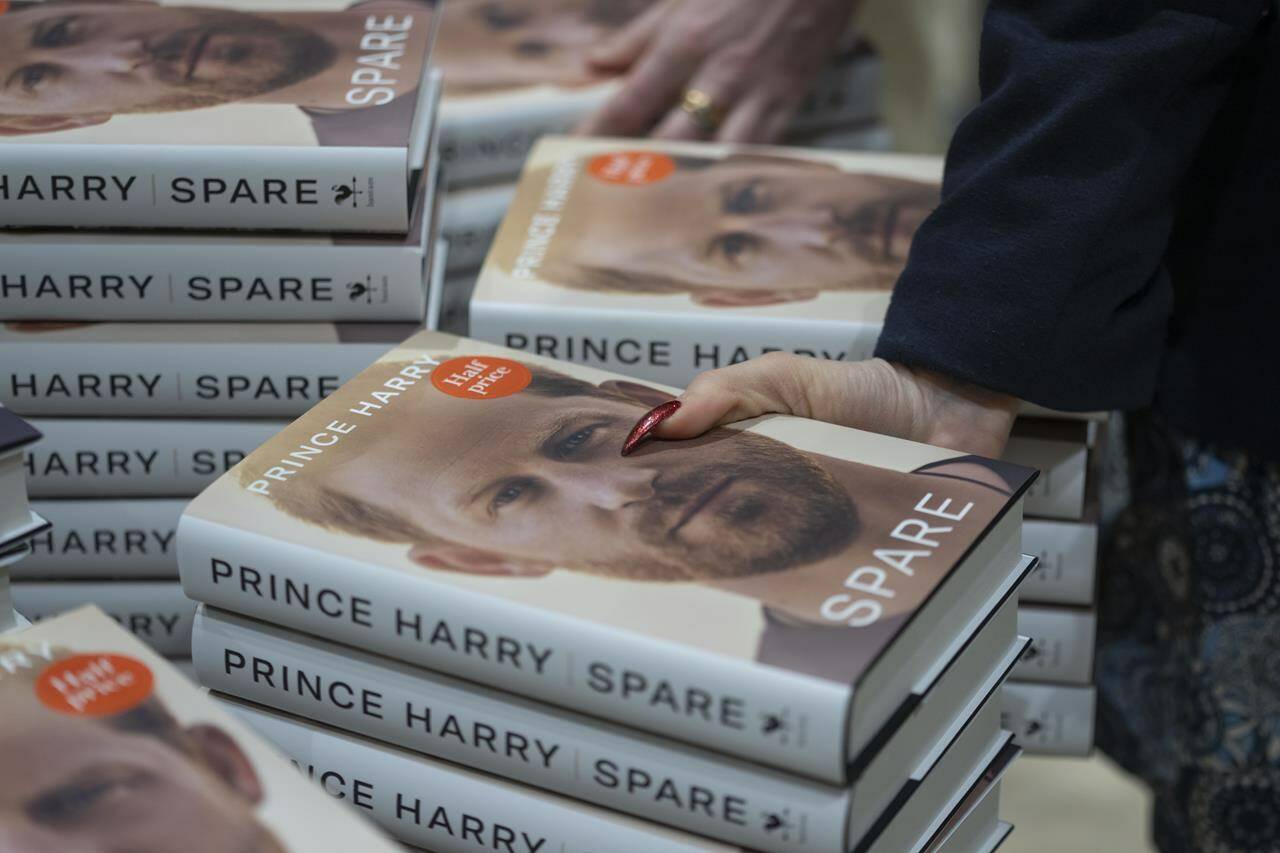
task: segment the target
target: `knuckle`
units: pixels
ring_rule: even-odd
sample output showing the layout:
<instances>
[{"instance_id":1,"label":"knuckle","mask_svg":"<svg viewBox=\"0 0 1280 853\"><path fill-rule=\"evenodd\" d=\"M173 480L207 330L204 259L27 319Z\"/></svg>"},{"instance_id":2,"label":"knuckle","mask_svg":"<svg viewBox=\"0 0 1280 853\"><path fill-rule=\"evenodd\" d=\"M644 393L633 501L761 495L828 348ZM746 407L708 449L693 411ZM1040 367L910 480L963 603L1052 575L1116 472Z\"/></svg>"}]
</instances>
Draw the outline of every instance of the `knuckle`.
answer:
<instances>
[{"instance_id":1,"label":"knuckle","mask_svg":"<svg viewBox=\"0 0 1280 853\"><path fill-rule=\"evenodd\" d=\"M759 365L770 370L785 371L790 372L801 359L801 356L791 353L780 351L772 351L759 356L756 360Z\"/></svg>"}]
</instances>

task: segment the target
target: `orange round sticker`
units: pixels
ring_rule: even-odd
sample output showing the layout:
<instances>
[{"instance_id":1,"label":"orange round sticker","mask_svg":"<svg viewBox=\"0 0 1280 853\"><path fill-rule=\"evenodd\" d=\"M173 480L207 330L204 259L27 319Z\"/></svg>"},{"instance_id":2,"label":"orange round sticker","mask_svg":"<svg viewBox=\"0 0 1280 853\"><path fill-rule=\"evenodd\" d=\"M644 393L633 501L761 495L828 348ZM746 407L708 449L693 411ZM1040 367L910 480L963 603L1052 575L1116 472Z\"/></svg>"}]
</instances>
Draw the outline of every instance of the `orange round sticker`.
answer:
<instances>
[{"instance_id":1,"label":"orange round sticker","mask_svg":"<svg viewBox=\"0 0 1280 853\"><path fill-rule=\"evenodd\" d=\"M520 392L532 382L532 374L526 366L510 359L487 356L463 356L446 361L435 368L431 374L432 384L439 390L456 398L485 400L505 397Z\"/></svg>"},{"instance_id":2,"label":"orange round sticker","mask_svg":"<svg viewBox=\"0 0 1280 853\"><path fill-rule=\"evenodd\" d=\"M651 184L665 179L675 171L676 164L672 157L661 153L649 151L627 151L610 153L597 156L590 161L588 168L589 173L599 180L609 183L636 186Z\"/></svg>"},{"instance_id":3,"label":"orange round sticker","mask_svg":"<svg viewBox=\"0 0 1280 853\"><path fill-rule=\"evenodd\" d=\"M107 653L77 655L56 661L41 672L36 681L36 696L43 705L59 713L87 717L105 716L125 712L143 703L152 693L154 681L152 673L143 662L123 655Z\"/></svg>"}]
</instances>

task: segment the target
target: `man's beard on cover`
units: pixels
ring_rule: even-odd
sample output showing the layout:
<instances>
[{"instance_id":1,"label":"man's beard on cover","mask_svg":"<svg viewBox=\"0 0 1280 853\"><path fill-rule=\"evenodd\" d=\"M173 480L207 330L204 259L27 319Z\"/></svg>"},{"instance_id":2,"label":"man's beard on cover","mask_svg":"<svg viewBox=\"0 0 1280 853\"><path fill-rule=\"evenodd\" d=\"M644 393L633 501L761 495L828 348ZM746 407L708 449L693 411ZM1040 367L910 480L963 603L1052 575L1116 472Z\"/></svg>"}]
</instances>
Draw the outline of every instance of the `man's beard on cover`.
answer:
<instances>
[{"instance_id":1,"label":"man's beard on cover","mask_svg":"<svg viewBox=\"0 0 1280 853\"><path fill-rule=\"evenodd\" d=\"M856 537L859 525L857 511L847 491L824 469L805 454L769 438L740 431L733 436L685 452L703 454L709 461L661 474L653 483L655 494L639 509L640 517L629 528L648 552L595 563L588 567L593 573L626 579L674 581L742 577L771 573L814 563L843 551ZM715 509L705 508L699 515L710 514L717 529L713 536L701 531L700 541L687 541L680 532L670 533L692 502L729 477L735 478L731 490ZM731 448L732 458L722 458ZM704 529L708 518L699 519Z\"/></svg>"},{"instance_id":2,"label":"man's beard on cover","mask_svg":"<svg viewBox=\"0 0 1280 853\"><path fill-rule=\"evenodd\" d=\"M152 102L131 108L129 112L170 112L218 105L252 98L287 87L320 73L332 65L338 49L324 37L306 28L288 25L263 16L201 10L202 23L172 31L145 44L152 63L152 76L172 88ZM201 38L218 45L221 73L216 80L186 80L186 62L193 45Z\"/></svg>"}]
</instances>

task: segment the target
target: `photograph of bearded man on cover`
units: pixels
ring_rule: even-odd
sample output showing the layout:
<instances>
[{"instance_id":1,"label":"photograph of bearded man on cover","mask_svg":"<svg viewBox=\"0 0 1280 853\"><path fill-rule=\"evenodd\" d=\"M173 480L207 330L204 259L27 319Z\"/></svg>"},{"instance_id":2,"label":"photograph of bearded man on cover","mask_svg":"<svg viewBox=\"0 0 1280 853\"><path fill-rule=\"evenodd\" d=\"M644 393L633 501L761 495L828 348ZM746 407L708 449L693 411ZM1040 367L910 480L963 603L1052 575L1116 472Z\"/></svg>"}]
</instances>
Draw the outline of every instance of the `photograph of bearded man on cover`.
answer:
<instances>
[{"instance_id":1,"label":"photograph of bearded man on cover","mask_svg":"<svg viewBox=\"0 0 1280 853\"><path fill-rule=\"evenodd\" d=\"M104 124L116 116L188 112L232 104L294 106L309 118L320 145L404 145L415 110L434 8L430 0L363 0L346 12L336 3L331 11L242 11L230 8L156 4L142 0L0 0L0 136L51 133ZM203 125L195 119L185 127L197 141ZM356 84L353 80L372 80L374 68L380 73L378 83ZM352 77L365 68L365 77Z\"/></svg>"},{"instance_id":2,"label":"photograph of bearded man on cover","mask_svg":"<svg viewBox=\"0 0 1280 853\"><path fill-rule=\"evenodd\" d=\"M591 165L608 154L589 159L571 187L555 230L534 274L539 281L580 291L642 295L687 295L696 305L714 308L754 307L811 301L824 292L889 291L903 268L915 231L938 203L938 185L884 174L843 171L831 162L744 151L722 157L654 154L674 167L651 180L633 183L602 179ZM542 198L553 166L542 165L525 171L520 192L506 217L513 227L499 234L489 257L499 270L511 275L522 252L524 233Z\"/></svg>"},{"instance_id":3,"label":"photograph of bearded man on cover","mask_svg":"<svg viewBox=\"0 0 1280 853\"><path fill-rule=\"evenodd\" d=\"M0 669L0 851L129 851L133 853L227 853L283 853L285 848L257 812L266 795L262 780L245 750L224 729L206 722L183 726L155 692L137 705L115 713L75 715L50 710L37 696L37 678L44 666ZM0 642L0 657L21 652Z\"/></svg>"},{"instance_id":4,"label":"photograph of bearded man on cover","mask_svg":"<svg viewBox=\"0 0 1280 853\"><path fill-rule=\"evenodd\" d=\"M1025 469L968 456L939 460L906 473L808 452L755 432L720 428L694 440L649 442L625 458L619 452L628 430L649 408L671 397L661 390L628 381L593 383L539 364L497 360L527 368L531 379L523 390L498 399L462 399L425 384L397 399L394 411L375 425L363 424L307 462L304 471L272 486L268 499L289 516L355 539L403 545L406 558L420 568L532 584L566 571L626 582L698 584L761 603L769 619L755 657L807 672L856 674L878 646L875 637L890 637L997 516L1029 475ZM851 647L847 637L834 636L827 656L814 640L812 626L845 627L854 596L829 601L855 566L875 565L874 548L913 547L889 536L924 498L958 520L935 519L955 532L934 537L911 564L912 575L889 578L893 596L882 599L874 626L858 628L867 644ZM315 430L313 425L286 430L262 446L236 473L244 489ZM315 414L326 422L397 375L404 363L380 362L345 385L334 397L344 408ZM788 643L792 627L807 635Z\"/></svg>"}]
</instances>

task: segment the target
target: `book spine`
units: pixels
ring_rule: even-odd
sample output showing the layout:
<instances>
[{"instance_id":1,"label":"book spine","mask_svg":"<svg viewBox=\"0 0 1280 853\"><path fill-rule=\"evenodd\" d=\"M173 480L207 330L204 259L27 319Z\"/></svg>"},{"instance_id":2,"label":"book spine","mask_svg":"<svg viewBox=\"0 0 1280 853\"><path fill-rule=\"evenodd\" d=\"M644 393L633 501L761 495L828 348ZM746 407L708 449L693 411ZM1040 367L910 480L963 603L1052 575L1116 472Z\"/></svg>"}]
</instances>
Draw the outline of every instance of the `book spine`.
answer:
<instances>
[{"instance_id":1,"label":"book spine","mask_svg":"<svg viewBox=\"0 0 1280 853\"><path fill-rule=\"evenodd\" d=\"M859 360L871 356L880 330L880 323L744 316L720 317L627 310L576 309L566 306L516 305L483 299L483 284L470 304L470 335L477 339L565 361L616 371L637 378L684 388L698 372L733 364L777 350L829 360Z\"/></svg>"},{"instance_id":2,"label":"book spine","mask_svg":"<svg viewBox=\"0 0 1280 853\"><path fill-rule=\"evenodd\" d=\"M545 794L446 763L417 756L215 695L212 699L277 747L325 791L360 812L402 842L442 853L467 853L479 849L523 851L527 853L673 853L729 853L729 847L648 824L565 798Z\"/></svg>"},{"instance_id":3,"label":"book spine","mask_svg":"<svg viewBox=\"0 0 1280 853\"><path fill-rule=\"evenodd\" d=\"M1038 557L1038 565L1021 587L1020 596L1023 601L1037 603L1077 605L1090 605L1094 598L1098 537L1097 525L1091 523L1059 522L1028 518L1023 525L1023 550Z\"/></svg>"},{"instance_id":4,"label":"book spine","mask_svg":"<svg viewBox=\"0 0 1280 853\"><path fill-rule=\"evenodd\" d=\"M231 239L143 242L132 236L102 237L92 244L73 234L64 243L51 238L23 244L4 244L0 268L0 320L79 321L418 321L424 314L423 249L388 240L385 246L256 239L238 243Z\"/></svg>"},{"instance_id":5,"label":"book spine","mask_svg":"<svg viewBox=\"0 0 1280 853\"><path fill-rule=\"evenodd\" d=\"M476 285L476 274L471 272L456 275L443 281L441 287L441 301L438 319L438 330L465 337L470 337L469 305Z\"/></svg>"},{"instance_id":6,"label":"book spine","mask_svg":"<svg viewBox=\"0 0 1280 853\"><path fill-rule=\"evenodd\" d=\"M49 500L33 502L33 508L52 523L51 527L31 539L31 553L11 568L12 577L23 579L177 578L176 533L180 516L187 503L186 499L87 499L83 500Z\"/></svg>"},{"instance_id":7,"label":"book spine","mask_svg":"<svg viewBox=\"0 0 1280 853\"><path fill-rule=\"evenodd\" d=\"M446 101L442 106L439 122L441 162L450 188L513 180L520 174L527 156L538 139L545 135L568 133L584 116L604 102L608 94L592 91L553 99L513 103L502 109L480 111L460 110Z\"/></svg>"},{"instance_id":8,"label":"book spine","mask_svg":"<svg viewBox=\"0 0 1280 853\"><path fill-rule=\"evenodd\" d=\"M195 613L195 603L186 598L177 582L145 582L109 580L100 582L56 582L14 581L12 591L16 609L33 622L91 604L100 608L136 637L165 657L190 658L191 628Z\"/></svg>"},{"instance_id":9,"label":"book spine","mask_svg":"<svg viewBox=\"0 0 1280 853\"><path fill-rule=\"evenodd\" d=\"M1089 451L1086 444L1015 435L1009 439L1003 458L1007 461L1038 469L1041 473L1024 496L1025 512L1027 516L1066 520L1081 520L1084 516Z\"/></svg>"},{"instance_id":10,"label":"book spine","mask_svg":"<svg viewBox=\"0 0 1280 853\"><path fill-rule=\"evenodd\" d=\"M11 339L0 343L0 403L26 416L81 416L108 417L208 415L220 417L297 417L390 349L390 344L342 342L281 344L211 343L69 343L51 346Z\"/></svg>"},{"instance_id":11,"label":"book spine","mask_svg":"<svg viewBox=\"0 0 1280 853\"><path fill-rule=\"evenodd\" d=\"M44 437L30 448L25 459L28 492L35 498L192 497L286 425L286 421L202 419L184 420L160 419L32 419Z\"/></svg>"},{"instance_id":12,"label":"book spine","mask_svg":"<svg viewBox=\"0 0 1280 853\"><path fill-rule=\"evenodd\" d=\"M844 782L851 687L627 632L529 605L497 600L481 592L433 580L429 574L380 567L188 515L179 523L179 571L190 598L261 620L645 730L824 781ZM795 736L780 737L769 720L790 719Z\"/></svg>"},{"instance_id":13,"label":"book spine","mask_svg":"<svg viewBox=\"0 0 1280 853\"><path fill-rule=\"evenodd\" d=\"M0 227L179 228L406 233L409 217L409 178L406 151L402 148L255 146L207 146L48 144L19 143L6 145L0 176Z\"/></svg>"},{"instance_id":14,"label":"book spine","mask_svg":"<svg viewBox=\"0 0 1280 853\"><path fill-rule=\"evenodd\" d=\"M193 628L192 653L201 684L211 689L401 747L671 826L753 848L842 853L850 805L848 789L806 783L752 764L724 759L489 690L286 632L202 607Z\"/></svg>"},{"instance_id":15,"label":"book spine","mask_svg":"<svg viewBox=\"0 0 1280 853\"><path fill-rule=\"evenodd\" d=\"M879 58L871 54L862 53L853 56L841 57L821 74L806 97L790 128L791 133L805 133L872 121L880 115L879 95L883 87L883 64Z\"/></svg>"},{"instance_id":16,"label":"book spine","mask_svg":"<svg viewBox=\"0 0 1280 853\"><path fill-rule=\"evenodd\" d=\"M440 235L450 243L450 254L446 268L447 275L476 270L481 267L508 207L515 194L516 186L512 183L458 190L445 194L440 211Z\"/></svg>"},{"instance_id":17,"label":"book spine","mask_svg":"<svg viewBox=\"0 0 1280 853\"><path fill-rule=\"evenodd\" d=\"M9 572L8 567L0 567L0 633L16 628L17 618L12 600Z\"/></svg>"},{"instance_id":18,"label":"book spine","mask_svg":"<svg viewBox=\"0 0 1280 853\"><path fill-rule=\"evenodd\" d=\"M1019 609L1018 620L1018 632L1032 638L1032 643L1014 670L1012 677L1017 680L1038 681L1062 684L1089 684L1092 680L1097 627L1095 612L1088 610L1071 608L1026 606Z\"/></svg>"},{"instance_id":19,"label":"book spine","mask_svg":"<svg viewBox=\"0 0 1280 853\"><path fill-rule=\"evenodd\" d=\"M1004 685L1002 697L1002 725L1014 732L1018 743L1029 753L1084 756L1090 753L1094 739L1096 689L1091 687L1011 682Z\"/></svg>"}]
</instances>

